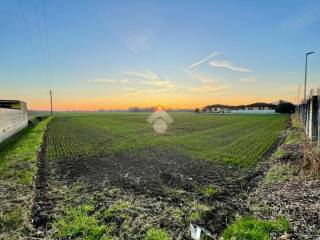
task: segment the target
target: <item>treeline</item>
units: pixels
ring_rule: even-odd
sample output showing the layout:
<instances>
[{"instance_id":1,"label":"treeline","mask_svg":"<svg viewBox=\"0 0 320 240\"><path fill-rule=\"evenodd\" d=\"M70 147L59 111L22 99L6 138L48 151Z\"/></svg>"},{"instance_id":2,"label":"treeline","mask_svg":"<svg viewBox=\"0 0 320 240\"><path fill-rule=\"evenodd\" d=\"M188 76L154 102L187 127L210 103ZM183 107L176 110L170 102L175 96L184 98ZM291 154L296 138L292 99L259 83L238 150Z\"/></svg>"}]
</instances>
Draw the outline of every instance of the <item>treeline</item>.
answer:
<instances>
[{"instance_id":1,"label":"treeline","mask_svg":"<svg viewBox=\"0 0 320 240\"><path fill-rule=\"evenodd\" d=\"M155 106L147 107L143 108L135 106L131 106L133 107L129 107L128 110L130 112L153 112L157 110L158 108L162 109L166 111L173 111L171 110L173 109L162 106L158 107L160 106Z\"/></svg>"}]
</instances>

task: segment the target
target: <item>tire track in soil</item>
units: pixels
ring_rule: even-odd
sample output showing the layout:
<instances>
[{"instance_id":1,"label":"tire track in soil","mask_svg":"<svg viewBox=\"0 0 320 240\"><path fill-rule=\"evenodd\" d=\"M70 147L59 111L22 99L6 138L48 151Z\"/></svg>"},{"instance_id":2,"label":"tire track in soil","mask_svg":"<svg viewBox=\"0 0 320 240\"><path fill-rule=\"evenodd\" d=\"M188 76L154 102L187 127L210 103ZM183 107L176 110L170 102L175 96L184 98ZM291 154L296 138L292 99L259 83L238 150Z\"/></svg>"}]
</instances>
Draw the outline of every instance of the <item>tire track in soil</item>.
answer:
<instances>
[{"instance_id":1,"label":"tire track in soil","mask_svg":"<svg viewBox=\"0 0 320 240\"><path fill-rule=\"evenodd\" d=\"M53 197L49 195L49 188L50 170L48 162L46 158L46 152L47 142L46 131L43 137L43 142L41 146L40 152L38 154L37 169L37 173L35 179L35 183L34 198L31 212L32 218L32 223L35 228L38 232L38 234L46 232L47 228L47 224L49 223L52 218L51 213L55 205L55 201Z\"/></svg>"}]
</instances>

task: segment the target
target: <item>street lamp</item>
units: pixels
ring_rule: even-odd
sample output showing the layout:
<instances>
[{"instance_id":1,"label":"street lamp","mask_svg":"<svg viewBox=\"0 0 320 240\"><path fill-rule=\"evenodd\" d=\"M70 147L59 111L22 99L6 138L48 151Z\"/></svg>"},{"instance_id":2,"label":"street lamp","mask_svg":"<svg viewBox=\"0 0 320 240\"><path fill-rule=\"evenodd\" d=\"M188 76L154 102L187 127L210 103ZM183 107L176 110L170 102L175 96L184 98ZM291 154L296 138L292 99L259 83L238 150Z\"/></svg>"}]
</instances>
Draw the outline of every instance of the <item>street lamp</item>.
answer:
<instances>
[{"instance_id":1,"label":"street lamp","mask_svg":"<svg viewBox=\"0 0 320 240\"><path fill-rule=\"evenodd\" d=\"M315 52L307 52L306 55L305 70L305 75L304 90L304 105L306 102L306 94L307 88L306 90L307 76L308 58L308 55L310 55L314 53Z\"/></svg>"}]
</instances>

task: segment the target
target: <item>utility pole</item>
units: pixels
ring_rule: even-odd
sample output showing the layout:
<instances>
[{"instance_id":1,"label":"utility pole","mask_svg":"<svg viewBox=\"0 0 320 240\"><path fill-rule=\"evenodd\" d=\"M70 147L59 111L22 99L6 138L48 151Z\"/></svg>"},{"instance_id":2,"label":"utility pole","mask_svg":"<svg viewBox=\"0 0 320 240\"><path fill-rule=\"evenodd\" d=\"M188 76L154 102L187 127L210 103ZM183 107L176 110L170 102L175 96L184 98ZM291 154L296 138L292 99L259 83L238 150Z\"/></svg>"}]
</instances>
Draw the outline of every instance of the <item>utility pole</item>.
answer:
<instances>
[{"instance_id":1,"label":"utility pole","mask_svg":"<svg viewBox=\"0 0 320 240\"><path fill-rule=\"evenodd\" d=\"M305 68L305 74L304 89L304 105L306 102L306 96L307 88L306 90L307 82L307 76L308 60L308 55L315 53L313 52L308 52L306 53Z\"/></svg>"},{"instance_id":2,"label":"utility pole","mask_svg":"<svg viewBox=\"0 0 320 240\"><path fill-rule=\"evenodd\" d=\"M313 52L308 52L306 53L305 66L305 73L304 90L304 100L302 106L303 109L302 110L303 121L302 121L304 129L306 129L307 111L307 95L306 97L307 89L307 75L308 61L308 57L309 55L315 53Z\"/></svg>"},{"instance_id":3,"label":"utility pole","mask_svg":"<svg viewBox=\"0 0 320 240\"><path fill-rule=\"evenodd\" d=\"M53 110L52 97L52 92L50 89L50 110L52 116L53 114Z\"/></svg>"},{"instance_id":4,"label":"utility pole","mask_svg":"<svg viewBox=\"0 0 320 240\"><path fill-rule=\"evenodd\" d=\"M300 92L301 86L299 83L298 90L298 94L297 105L299 105L300 101Z\"/></svg>"}]
</instances>

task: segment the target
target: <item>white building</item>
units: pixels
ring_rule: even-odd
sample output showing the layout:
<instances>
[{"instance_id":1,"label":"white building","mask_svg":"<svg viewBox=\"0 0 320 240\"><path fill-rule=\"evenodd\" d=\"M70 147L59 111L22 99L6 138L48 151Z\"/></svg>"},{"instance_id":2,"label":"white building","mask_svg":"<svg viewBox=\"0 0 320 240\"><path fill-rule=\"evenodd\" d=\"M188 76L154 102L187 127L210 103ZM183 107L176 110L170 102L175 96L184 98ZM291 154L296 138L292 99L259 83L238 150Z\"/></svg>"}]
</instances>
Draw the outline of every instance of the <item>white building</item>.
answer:
<instances>
[{"instance_id":1,"label":"white building","mask_svg":"<svg viewBox=\"0 0 320 240\"><path fill-rule=\"evenodd\" d=\"M11 136L18 132L24 128L28 125L28 116L26 103L16 100L0 100L0 142L1 142Z\"/></svg>"},{"instance_id":2,"label":"white building","mask_svg":"<svg viewBox=\"0 0 320 240\"><path fill-rule=\"evenodd\" d=\"M217 105L209 105L205 107L204 107L202 111L208 113L230 113L231 111L230 107L225 105L215 104Z\"/></svg>"}]
</instances>

